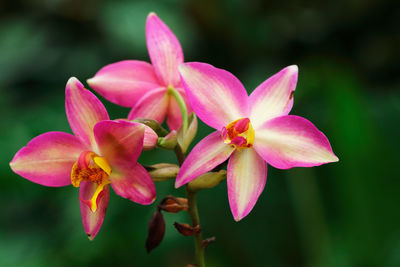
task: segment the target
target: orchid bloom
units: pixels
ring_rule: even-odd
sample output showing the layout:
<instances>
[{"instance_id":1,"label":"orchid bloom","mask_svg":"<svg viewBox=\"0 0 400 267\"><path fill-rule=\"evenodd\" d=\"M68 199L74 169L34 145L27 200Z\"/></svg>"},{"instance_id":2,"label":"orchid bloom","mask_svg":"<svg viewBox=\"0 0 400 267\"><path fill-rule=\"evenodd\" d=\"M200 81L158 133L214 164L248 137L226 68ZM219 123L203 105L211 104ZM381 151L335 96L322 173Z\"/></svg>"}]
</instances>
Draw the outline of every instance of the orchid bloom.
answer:
<instances>
[{"instance_id":1,"label":"orchid bloom","mask_svg":"<svg viewBox=\"0 0 400 267\"><path fill-rule=\"evenodd\" d=\"M98 71L95 76L87 81L90 86L101 95L110 101L121 106L132 107L132 109L128 116L129 120L140 118L148 118L156 120L161 124L167 115L167 124L171 130L178 130L182 123L182 118L178 104L172 95L170 90L176 90L180 93L187 103L185 94L182 88L179 74L178 67L183 61L183 54L181 46L176 37L165 23L154 13L150 13L147 18L146 27L146 38L148 51L152 64L143 61L133 60L126 60L107 65ZM187 114L191 113L190 106Z\"/></svg>"},{"instance_id":2,"label":"orchid bloom","mask_svg":"<svg viewBox=\"0 0 400 267\"><path fill-rule=\"evenodd\" d=\"M265 186L267 174L267 163L279 169L288 169L294 167L311 167L339 160L334 154L326 136L309 121L299 116L288 115L293 105L293 93L297 84L298 69L295 65L287 67L265 81L260 85L248 96L245 89L239 80L229 72L203 63L186 63L179 67L185 91L195 113L203 122L217 130L206 137L195 146L183 164L177 177L175 186L179 187L191 181L200 175L211 170L215 167L229 158L227 169L227 182L229 203L234 219L238 221L245 217L252 209Z\"/></svg>"},{"instance_id":3,"label":"orchid bloom","mask_svg":"<svg viewBox=\"0 0 400 267\"><path fill-rule=\"evenodd\" d=\"M109 183L117 194L134 202L145 205L150 204L155 200L155 186L148 172L137 161L143 147L145 126L141 124L124 121L111 121L103 104L75 78L71 78L66 85L66 114L74 135L61 132L49 132L38 136L31 140L27 145L17 152L10 164L14 172L31 181L45 186L56 187L66 186L71 184L75 187L79 187L80 208L84 229L90 239L94 238L102 225L109 200Z\"/></svg>"}]
</instances>

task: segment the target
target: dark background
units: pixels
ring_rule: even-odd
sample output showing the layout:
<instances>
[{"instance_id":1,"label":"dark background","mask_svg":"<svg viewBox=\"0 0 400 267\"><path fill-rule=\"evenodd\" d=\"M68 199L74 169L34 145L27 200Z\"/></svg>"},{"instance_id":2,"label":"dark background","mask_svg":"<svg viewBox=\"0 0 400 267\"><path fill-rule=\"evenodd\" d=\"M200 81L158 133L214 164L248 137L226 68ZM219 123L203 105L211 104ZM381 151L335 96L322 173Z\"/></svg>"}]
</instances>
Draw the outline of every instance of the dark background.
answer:
<instances>
[{"instance_id":1,"label":"dark background","mask_svg":"<svg viewBox=\"0 0 400 267\"><path fill-rule=\"evenodd\" d=\"M0 133L0 266L100 266L112 264L116 266L182 266L193 261L193 239L178 234L172 226L173 221L189 222L188 215L183 214L166 214L167 230L164 242L148 256L144 248L148 221L156 206L141 206L112 194L103 227L93 242L88 240L83 230L78 204L78 192L74 187L48 188L32 183L13 173L8 165L14 154L32 138L47 131L70 131L64 109L64 87L69 77L75 76L83 82L94 75L103 65L125 59L149 60L145 42L145 18L153 10L167 23L181 41L186 61L203 61L228 70L235 74L250 92L261 82L284 67L293 64L299 65L299 79L292 113L310 120L328 136L339 162L318 167L278 170L270 167L266 188L251 214L238 223L234 221L229 209L225 182L215 188L199 193L199 209L205 237L216 235L217 241L208 247L206 254L207 266L400 266L399 162L400 96L399 86L400 26L398 1L359 0L317 1L214 1L174 1L16 0L0 2L0 111L2 129ZM173 152L155 151L143 153L141 163L175 162ZM172 182L157 183L158 201L167 194L184 195L182 190L174 191ZM126 117L130 110L116 106L103 100L113 118ZM196 142L212 130L201 124Z\"/></svg>"}]
</instances>

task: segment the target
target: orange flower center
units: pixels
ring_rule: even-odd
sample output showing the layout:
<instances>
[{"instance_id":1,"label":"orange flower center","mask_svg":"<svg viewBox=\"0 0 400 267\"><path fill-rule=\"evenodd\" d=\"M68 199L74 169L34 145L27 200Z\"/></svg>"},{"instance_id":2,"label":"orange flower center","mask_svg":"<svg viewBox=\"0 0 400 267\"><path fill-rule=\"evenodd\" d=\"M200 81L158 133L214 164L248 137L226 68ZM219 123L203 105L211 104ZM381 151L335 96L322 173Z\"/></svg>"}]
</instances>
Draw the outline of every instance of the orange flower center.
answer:
<instances>
[{"instance_id":1,"label":"orange flower center","mask_svg":"<svg viewBox=\"0 0 400 267\"><path fill-rule=\"evenodd\" d=\"M230 123L222 129L222 137L225 143L231 145L237 149L246 148L252 147L254 140L255 132L248 118L241 118Z\"/></svg>"},{"instance_id":2,"label":"orange flower center","mask_svg":"<svg viewBox=\"0 0 400 267\"><path fill-rule=\"evenodd\" d=\"M95 212L97 209L98 203L101 197L99 197L100 193L104 190L104 186L111 182L107 179L111 173L111 168L107 161L104 157L99 156L95 153L90 151L85 151L80 154L78 161L73 165L71 173L71 182L74 187L79 187L81 182L85 181L97 184L95 192L90 200L85 200L81 199L84 203L88 205L92 212Z\"/></svg>"}]
</instances>

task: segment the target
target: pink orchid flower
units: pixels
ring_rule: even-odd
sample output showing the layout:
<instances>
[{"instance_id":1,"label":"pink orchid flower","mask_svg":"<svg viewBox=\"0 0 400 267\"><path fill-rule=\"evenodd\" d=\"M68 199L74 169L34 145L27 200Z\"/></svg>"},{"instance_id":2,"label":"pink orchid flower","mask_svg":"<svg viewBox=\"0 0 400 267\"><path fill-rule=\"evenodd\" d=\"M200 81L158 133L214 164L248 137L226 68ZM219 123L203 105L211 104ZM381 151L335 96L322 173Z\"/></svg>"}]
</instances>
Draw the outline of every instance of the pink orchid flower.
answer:
<instances>
[{"instance_id":1,"label":"pink orchid flower","mask_svg":"<svg viewBox=\"0 0 400 267\"><path fill-rule=\"evenodd\" d=\"M14 172L31 181L45 186L56 187L66 186L71 184L75 187L79 187L80 208L84 229L90 239L94 238L102 225L109 200L109 183L117 194L134 202L145 205L150 204L154 201L156 195L155 186L148 172L137 161L143 147L145 126L141 124L124 121L111 121L103 104L75 78L71 78L66 85L66 114L74 135L61 132L49 132L38 136L31 140L27 145L17 152L10 164Z\"/></svg>"},{"instance_id":2,"label":"pink orchid flower","mask_svg":"<svg viewBox=\"0 0 400 267\"><path fill-rule=\"evenodd\" d=\"M116 104L127 107L133 107L127 118L131 120L138 118L150 118L162 123L167 115L167 124L171 130L178 130L182 123L182 118L178 104L175 99L168 91L172 88L179 91L187 104L188 102L181 86L181 82L178 70L178 66L183 62L183 54L181 46L176 37L165 23L154 13L150 13L147 18L146 27L146 38L148 50L152 64L143 61L133 60L125 60L108 65L99 70L94 77L87 81L92 88L108 100ZM187 113L191 113L190 106Z\"/></svg>"},{"instance_id":3,"label":"pink orchid flower","mask_svg":"<svg viewBox=\"0 0 400 267\"><path fill-rule=\"evenodd\" d=\"M186 93L196 115L204 122L217 130L206 137L195 146L182 166L176 180L175 186L179 187L185 184L230 158L227 167L227 182L229 202L234 219L238 221L245 217L252 209L265 186L267 174L267 163L279 169L288 169L294 167L309 167L337 161L338 159L334 154L326 136L307 120L298 116L288 115L293 105L293 93L296 87L298 72L297 66L289 66L265 81L260 85L248 96L245 89L239 80L229 72L203 63L189 63L180 65L180 72Z\"/></svg>"}]
</instances>

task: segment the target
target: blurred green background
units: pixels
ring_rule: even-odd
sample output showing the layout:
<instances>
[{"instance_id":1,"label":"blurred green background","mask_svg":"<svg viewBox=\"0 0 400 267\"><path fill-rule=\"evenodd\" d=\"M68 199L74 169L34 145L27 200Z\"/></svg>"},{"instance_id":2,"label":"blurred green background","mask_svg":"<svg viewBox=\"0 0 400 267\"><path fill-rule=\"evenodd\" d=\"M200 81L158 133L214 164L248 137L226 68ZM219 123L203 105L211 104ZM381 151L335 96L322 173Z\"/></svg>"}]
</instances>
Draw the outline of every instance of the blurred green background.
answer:
<instances>
[{"instance_id":1,"label":"blurred green background","mask_svg":"<svg viewBox=\"0 0 400 267\"><path fill-rule=\"evenodd\" d=\"M144 247L148 222L156 206L141 206L119 197L112 192L104 224L94 241L90 242L83 231L78 204L78 192L74 187L48 188L32 183L13 173L8 165L14 154L32 138L47 131L70 131L64 109L64 86L70 76L75 76L83 82L104 65L124 59L149 60L145 42L145 18L153 10L167 23L181 41L186 61L203 61L228 70L235 74L250 92L260 83L287 65L298 64L300 72L292 113L309 119L328 136L339 162L318 167L278 170L270 167L266 188L251 214L240 222L234 222L229 209L225 182L215 188L199 193L199 209L205 237L216 235L217 241L207 248L206 259L209 266L400 266L400 215L397 206L400 200L399 188L398 153L400 148L399 9L398 1L359 0L317 1L227 1L207 0L203 1L55 0L8 0L0 2L0 114L3 127L0 133L0 266L183 266L193 262L193 239L178 234L172 225L174 221L189 222L187 214L166 214L167 231L163 244L148 255ZM175 162L174 153L156 150L144 153L141 163ZM174 191L172 182L157 183L158 201L167 194L184 195L183 190ZM103 100L113 118L126 117L130 110L116 106ZM202 123L196 141L212 131Z\"/></svg>"}]
</instances>

